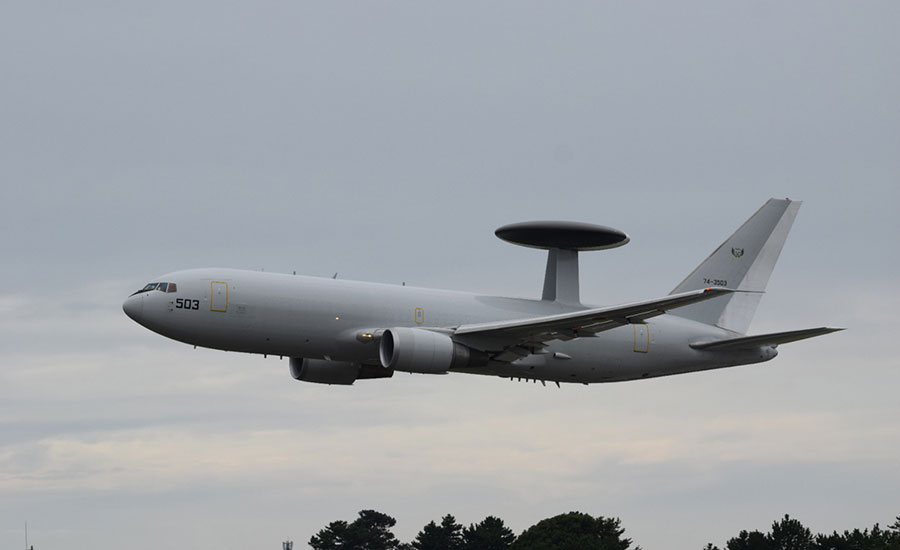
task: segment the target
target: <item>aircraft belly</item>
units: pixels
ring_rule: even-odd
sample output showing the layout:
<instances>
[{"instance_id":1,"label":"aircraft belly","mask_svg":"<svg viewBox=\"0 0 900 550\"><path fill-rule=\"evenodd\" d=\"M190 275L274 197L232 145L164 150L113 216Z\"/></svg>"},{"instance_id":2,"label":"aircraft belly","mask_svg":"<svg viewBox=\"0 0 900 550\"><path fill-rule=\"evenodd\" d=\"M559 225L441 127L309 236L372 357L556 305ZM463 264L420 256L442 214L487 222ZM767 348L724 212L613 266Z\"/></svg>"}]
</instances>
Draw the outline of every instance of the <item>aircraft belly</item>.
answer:
<instances>
[{"instance_id":1,"label":"aircraft belly","mask_svg":"<svg viewBox=\"0 0 900 550\"><path fill-rule=\"evenodd\" d=\"M691 327L682 327L686 323L680 319L668 319L664 315L653 322L644 324L637 332L632 324L599 333L595 336L552 342L541 352L511 363L496 363L482 369L466 369L465 372L476 372L514 378L576 383L594 383L633 380L715 368L737 364L738 358L715 354L699 352L689 347ZM747 357L741 357L740 361L746 361Z\"/></svg>"}]
</instances>

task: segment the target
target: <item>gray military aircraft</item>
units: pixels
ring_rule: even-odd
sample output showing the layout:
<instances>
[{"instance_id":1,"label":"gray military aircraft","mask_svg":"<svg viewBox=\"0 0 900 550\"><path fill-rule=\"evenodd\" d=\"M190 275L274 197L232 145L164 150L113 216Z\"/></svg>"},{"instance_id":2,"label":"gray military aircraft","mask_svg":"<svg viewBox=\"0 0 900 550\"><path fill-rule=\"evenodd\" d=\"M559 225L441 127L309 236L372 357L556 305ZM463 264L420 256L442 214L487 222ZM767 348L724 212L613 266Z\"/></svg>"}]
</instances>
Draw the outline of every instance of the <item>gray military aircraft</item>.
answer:
<instances>
[{"instance_id":1,"label":"gray military aircraft","mask_svg":"<svg viewBox=\"0 0 900 550\"><path fill-rule=\"evenodd\" d=\"M824 327L747 336L746 332L801 204L797 201L770 199L666 297L608 307L583 306L579 298L578 253L582 251L609 249L627 244L629 237L618 230L598 225L567 222L529 222L503 226L496 231L497 237L519 245L548 250L542 300L524 299L323 278L215 268L186 270L165 275L128 297L122 306L128 316L148 329L178 341L214 349L288 357L293 378L309 382L349 385L360 379L390 378L395 371L432 374L460 372L529 380L588 384L656 377L768 361L777 355L777 346L843 329Z\"/></svg>"}]
</instances>

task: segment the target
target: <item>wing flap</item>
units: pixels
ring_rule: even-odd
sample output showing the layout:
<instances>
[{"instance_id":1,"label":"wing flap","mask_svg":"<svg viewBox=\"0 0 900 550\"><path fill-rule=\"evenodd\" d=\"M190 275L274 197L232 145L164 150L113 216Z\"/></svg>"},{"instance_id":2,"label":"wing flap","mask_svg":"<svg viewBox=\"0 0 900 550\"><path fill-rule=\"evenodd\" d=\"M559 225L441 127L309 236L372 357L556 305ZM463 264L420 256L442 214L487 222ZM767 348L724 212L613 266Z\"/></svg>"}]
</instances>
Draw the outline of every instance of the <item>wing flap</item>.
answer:
<instances>
[{"instance_id":1,"label":"wing flap","mask_svg":"<svg viewBox=\"0 0 900 550\"><path fill-rule=\"evenodd\" d=\"M691 347L695 349L704 350L752 349L767 345L775 346L843 330L843 328L820 327L815 328L740 337L723 340L693 343Z\"/></svg>"}]
</instances>

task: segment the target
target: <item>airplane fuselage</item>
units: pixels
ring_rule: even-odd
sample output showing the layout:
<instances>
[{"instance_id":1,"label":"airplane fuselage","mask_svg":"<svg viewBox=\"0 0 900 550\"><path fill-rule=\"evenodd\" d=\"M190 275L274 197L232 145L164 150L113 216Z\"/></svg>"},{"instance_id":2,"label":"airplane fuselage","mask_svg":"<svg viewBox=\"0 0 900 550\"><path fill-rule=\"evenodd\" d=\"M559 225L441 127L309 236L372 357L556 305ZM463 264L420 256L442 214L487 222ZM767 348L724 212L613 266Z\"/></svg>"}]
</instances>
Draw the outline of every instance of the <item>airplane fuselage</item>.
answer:
<instances>
[{"instance_id":1,"label":"airplane fuselage","mask_svg":"<svg viewBox=\"0 0 900 550\"><path fill-rule=\"evenodd\" d=\"M380 369L378 339L380 331L397 326L442 331L469 324L539 317L576 311L590 307L550 301L487 296L470 293L252 271L211 268L174 272L158 279L169 283L175 292L155 290L135 293L123 304L127 314L142 325L169 338L199 347L277 356L357 363ZM546 347L515 361L489 361L482 366L449 369L455 371L543 381L588 383L631 380L768 361L778 353L772 345L746 350L697 350L690 345L701 340L719 340L736 336L733 332L678 316L663 314L639 323L629 324L587 337L547 342Z\"/></svg>"}]
</instances>

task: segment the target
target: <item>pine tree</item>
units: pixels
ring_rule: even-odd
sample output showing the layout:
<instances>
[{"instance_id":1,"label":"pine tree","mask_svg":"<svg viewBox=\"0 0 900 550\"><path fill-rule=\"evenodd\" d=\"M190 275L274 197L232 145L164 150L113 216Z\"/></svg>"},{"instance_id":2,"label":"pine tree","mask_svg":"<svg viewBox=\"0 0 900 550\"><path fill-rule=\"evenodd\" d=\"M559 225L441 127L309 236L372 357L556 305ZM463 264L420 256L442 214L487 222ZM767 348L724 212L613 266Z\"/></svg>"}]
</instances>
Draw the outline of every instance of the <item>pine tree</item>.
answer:
<instances>
[{"instance_id":1,"label":"pine tree","mask_svg":"<svg viewBox=\"0 0 900 550\"><path fill-rule=\"evenodd\" d=\"M314 550L400 550L404 548L390 530L396 523L395 519L385 514L372 510L361 510L357 519L350 523L343 521L334 521L311 538L308 544Z\"/></svg>"},{"instance_id":2,"label":"pine tree","mask_svg":"<svg viewBox=\"0 0 900 550\"><path fill-rule=\"evenodd\" d=\"M510 529L506 527L501 519L493 516L489 516L477 524L471 525L463 530L463 550L507 550L516 539L515 535Z\"/></svg>"},{"instance_id":3,"label":"pine tree","mask_svg":"<svg viewBox=\"0 0 900 550\"><path fill-rule=\"evenodd\" d=\"M463 544L462 526L455 519L452 515L448 514L443 517L440 526L433 521L428 524L417 534L416 539L410 544L414 550L461 550Z\"/></svg>"}]
</instances>

